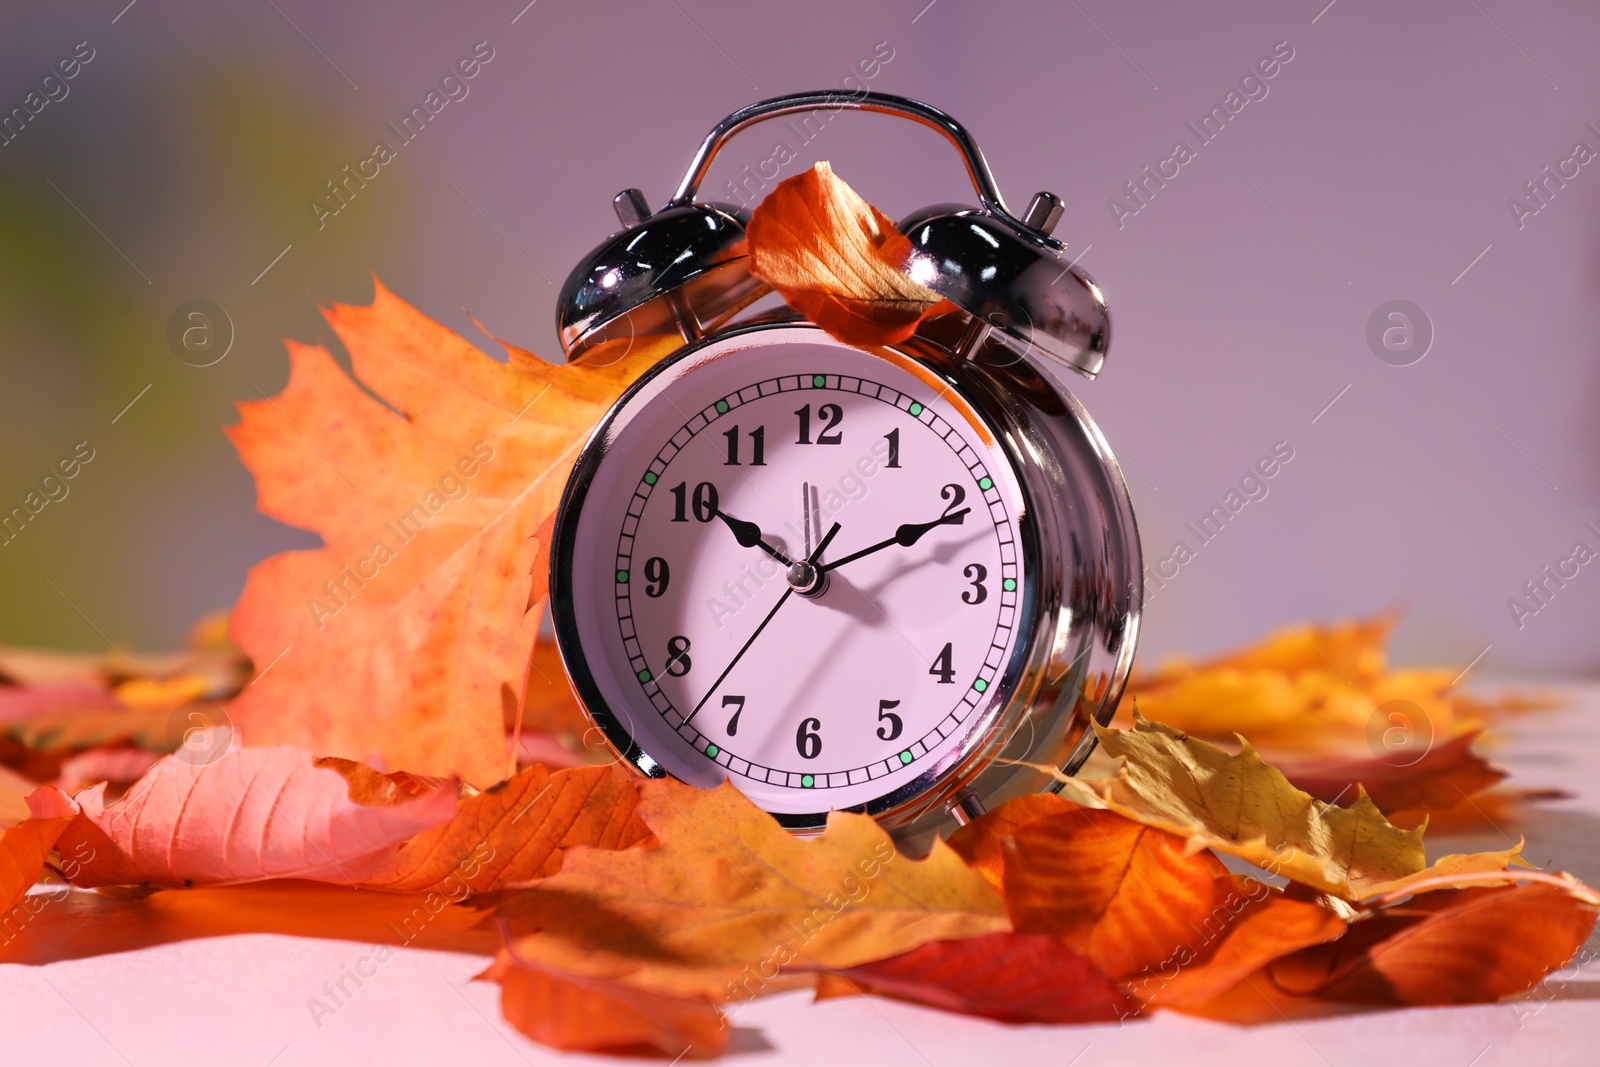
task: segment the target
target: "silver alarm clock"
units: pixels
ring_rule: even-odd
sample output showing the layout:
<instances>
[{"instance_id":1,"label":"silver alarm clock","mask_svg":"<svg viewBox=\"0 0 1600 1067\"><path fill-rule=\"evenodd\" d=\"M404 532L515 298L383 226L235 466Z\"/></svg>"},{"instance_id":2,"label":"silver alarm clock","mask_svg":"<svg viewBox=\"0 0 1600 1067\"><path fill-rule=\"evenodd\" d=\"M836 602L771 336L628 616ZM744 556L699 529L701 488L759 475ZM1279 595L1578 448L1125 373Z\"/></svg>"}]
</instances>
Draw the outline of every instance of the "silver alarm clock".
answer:
<instances>
[{"instance_id":1,"label":"silver alarm clock","mask_svg":"<svg viewBox=\"0 0 1600 1067\"><path fill-rule=\"evenodd\" d=\"M581 704L622 760L642 773L709 788L727 780L796 833L820 830L830 810L865 811L908 840L1054 781L1024 761L1076 771L1095 744L1090 722L1110 720L1132 664L1142 598L1140 545L1128 491L1110 447L1084 408L1052 375L1061 366L1093 378L1109 347L1109 316L1101 291L1049 234L1061 211L1059 199L1041 192L1021 219L1009 214L981 153L961 125L932 107L893 95L802 93L750 105L721 121L703 141L674 197L654 214L634 189L615 198L623 227L574 270L561 293L557 325L569 360L606 340L675 330L685 343L646 372L606 414L580 454L559 506L551 545L550 600L559 649ZM868 349L842 343L792 312L739 316L766 287L749 272L743 210L694 199L713 158L734 134L767 119L822 108L883 112L934 127L962 154L979 202L920 210L898 223L914 248L906 272L965 313L933 318L905 343Z\"/></svg>"}]
</instances>

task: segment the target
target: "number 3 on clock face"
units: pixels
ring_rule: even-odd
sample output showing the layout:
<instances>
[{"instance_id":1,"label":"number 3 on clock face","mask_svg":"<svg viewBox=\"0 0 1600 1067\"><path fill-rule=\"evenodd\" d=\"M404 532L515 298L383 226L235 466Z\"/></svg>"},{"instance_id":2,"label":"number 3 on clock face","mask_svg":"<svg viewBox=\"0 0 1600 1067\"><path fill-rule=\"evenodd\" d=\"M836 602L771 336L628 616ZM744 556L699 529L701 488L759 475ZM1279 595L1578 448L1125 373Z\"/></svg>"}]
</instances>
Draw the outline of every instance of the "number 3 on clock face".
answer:
<instances>
[{"instance_id":1,"label":"number 3 on clock face","mask_svg":"<svg viewBox=\"0 0 1600 1067\"><path fill-rule=\"evenodd\" d=\"M1028 568L1022 533L1026 499L991 429L938 375L899 353L856 351L807 328L719 340L664 363L618 403L586 449L562 506L552 557L553 610L564 658L587 708L616 748L639 768L708 787L728 778L757 803L793 825L812 825L829 809L883 810L926 788L979 745L1018 675Z\"/></svg>"}]
</instances>

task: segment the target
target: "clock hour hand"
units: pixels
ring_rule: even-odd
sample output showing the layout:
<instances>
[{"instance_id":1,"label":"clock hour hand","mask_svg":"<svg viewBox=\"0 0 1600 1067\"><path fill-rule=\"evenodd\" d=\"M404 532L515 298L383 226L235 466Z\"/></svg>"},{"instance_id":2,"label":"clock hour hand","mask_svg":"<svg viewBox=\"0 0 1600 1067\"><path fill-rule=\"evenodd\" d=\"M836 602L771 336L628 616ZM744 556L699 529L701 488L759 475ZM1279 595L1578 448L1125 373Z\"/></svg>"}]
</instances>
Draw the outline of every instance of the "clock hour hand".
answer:
<instances>
[{"instance_id":1,"label":"clock hour hand","mask_svg":"<svg viewBox=\"0 0 1600 1067\"><path fill-rule=\"evenodd\" d=\"M758 547L785 566L789 566L794 562L766 542L758 525L752 522L738 519L718 509L715 513L732 531L738 543L743 547Z\"/></svg>"},{"instance_id":2,"label":"clock hour hand","mask_svg":"<svg viewBox=\"0 0 1600 1067\"><path fill-rule=\"evenodd\" d=\"M893 536L863 549L822 566L821 571L831 571L844 565L891 546L911 547L928 532L942 525L962 524L970 508L963 508L928 522L901 525Z\"/></svg>"},{"instance_id":3,"label":"clock hour hand","mask_svg":"<svg viewBox=\"0 0 1600 1067\"><path fill-rule=\"evenodd\" d=\"M736 665L795 591L795 586L790 584L777 602L713 683L704 695L685 718L685 724L692 720L701 708L707 703ZM815 559L820 556L841 528L836 522L804 563L808 565L814 565Z\"/></svg>"}]
</instances>

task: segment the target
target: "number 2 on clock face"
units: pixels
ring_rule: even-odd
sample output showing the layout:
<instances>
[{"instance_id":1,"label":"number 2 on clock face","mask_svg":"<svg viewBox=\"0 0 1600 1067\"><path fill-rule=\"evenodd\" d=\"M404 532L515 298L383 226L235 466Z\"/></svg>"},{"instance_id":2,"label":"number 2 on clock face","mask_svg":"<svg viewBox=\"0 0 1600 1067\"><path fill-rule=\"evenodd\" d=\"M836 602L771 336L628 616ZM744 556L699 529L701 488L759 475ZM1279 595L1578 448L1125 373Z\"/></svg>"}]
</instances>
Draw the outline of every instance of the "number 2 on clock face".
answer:
<instances>
[{"instance_id":1,"label":"number 2 on clock face","mask_svg":"<svg viewBox=\"0 0 1600 1067\"><path fill-rule=\"evenodd\" d=\"M782 356L719 359L683 377L630 423L606 459L616 483L606 490L606 528L593 528L596 547L615 551L608 609L594 608L613 675L636 732L668 771L704 785L726 776L770 811L808 812L859 806L935 770L991 709L1018 639L1018 606L1025 573L1018 540L1019 495L982 425L926 377L880 357L837 347L795 345ZM810 562L811 579L792 580L791 565Z\"/></svg>"}]
</instances>

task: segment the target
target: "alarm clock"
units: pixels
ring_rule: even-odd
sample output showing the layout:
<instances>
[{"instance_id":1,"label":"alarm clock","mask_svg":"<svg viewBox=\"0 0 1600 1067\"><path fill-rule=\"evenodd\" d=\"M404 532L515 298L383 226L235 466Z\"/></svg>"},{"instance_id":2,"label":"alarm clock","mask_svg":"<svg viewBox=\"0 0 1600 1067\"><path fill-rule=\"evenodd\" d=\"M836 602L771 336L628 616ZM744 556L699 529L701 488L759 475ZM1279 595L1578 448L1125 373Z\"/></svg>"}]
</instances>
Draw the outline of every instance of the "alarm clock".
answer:
<instances>
[{"instance_id":1,"label":"alarm clock","mask_svg":"<svg viewBox=\"0 0 1600 1067\"><path fill-rule=\"evenodd\" d=\"M1020 219L1008 211L981 152L960 123L928 105L887 94L810 92L763 101L724 118L703 141L675 195L655 213L636 189L614 199L623 227L571 272L558 299L558 330L569 361L606 341L674 331L684 343L642 375L601 420L579 455L560 502L550 543L550 601L557 646L582 707L618 758L641 773L710 788L727 781L797 834L822 830L831 810L865 812L907 841L971 819L1000 801L1057 784L1044 767L1076 772L1117 705L1135 653L1142 597L1141 551L1128 489L1106 438L1054 372L1063 367L1093 379L1107 353L1111 325L1102 291L1050 235L1062 209L1058 197L1040 192ZM905 343L863 348L841 342L792 311L747 312L768 289L749 269L743 209L695 199L716 154L737 133L768 119L818 109L872 111L933 127L962 155L978 204L928 207L898 222L913 248L906 272L960 311L930 319Z\"/></svg>"}]
</instances>

